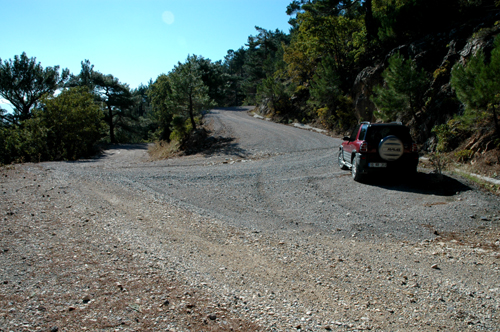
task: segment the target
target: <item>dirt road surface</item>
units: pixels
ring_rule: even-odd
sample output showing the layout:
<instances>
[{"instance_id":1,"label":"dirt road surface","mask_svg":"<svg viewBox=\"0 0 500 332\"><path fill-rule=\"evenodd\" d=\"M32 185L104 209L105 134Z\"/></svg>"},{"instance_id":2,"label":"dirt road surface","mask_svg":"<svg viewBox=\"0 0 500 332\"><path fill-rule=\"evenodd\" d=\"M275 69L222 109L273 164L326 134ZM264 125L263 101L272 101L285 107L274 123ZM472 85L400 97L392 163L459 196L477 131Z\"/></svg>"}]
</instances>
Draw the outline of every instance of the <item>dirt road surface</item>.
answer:
<instances>
[{"instance_id":1,"label":"dirt road surface","mask_svg":"<svg viewBox=\"0 0 500 332\"><path fill-rule=\"evenodd\" d=\"M3 167L0 172L0 331L402 331L500 331L500 198L481 191L463 180L447 176L442 180L422 169L413 181L380 177L364 184L352 181L349 172L340 170L335 161L340 141L328 136L251 117L245 108L214 110L206 116L214 137L223 144L219 149L184 157L161 161L148 161L147 145L121 145L108 149L100 158L75 162L54 162Z\"/></svg>"}]
</instances>

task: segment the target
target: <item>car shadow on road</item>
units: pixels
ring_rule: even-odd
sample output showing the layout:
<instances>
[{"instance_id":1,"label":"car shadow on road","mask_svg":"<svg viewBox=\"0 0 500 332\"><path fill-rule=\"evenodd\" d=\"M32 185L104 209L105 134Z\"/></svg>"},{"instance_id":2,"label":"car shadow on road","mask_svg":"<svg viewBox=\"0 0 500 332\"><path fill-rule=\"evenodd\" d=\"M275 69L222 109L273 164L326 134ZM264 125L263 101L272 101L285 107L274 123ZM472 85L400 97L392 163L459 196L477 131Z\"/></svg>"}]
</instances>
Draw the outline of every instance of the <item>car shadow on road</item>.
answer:
<instances>
[{"instance_id":1,"label":"car shadow on road","mask_svg":"<svg viewBox=\"0 0 500 332\"><path fill-rule=\"evenodd\" d=\"M382 175L380 177L372 178L366 181L365 184L375 186L389 190L418 193L429 195L446 196L453 196L461 192L472 190L472 188L458 180L443 174L425 173L419 172L412 178L408 178L404 176Z\"/></svg>"}]
</instances>

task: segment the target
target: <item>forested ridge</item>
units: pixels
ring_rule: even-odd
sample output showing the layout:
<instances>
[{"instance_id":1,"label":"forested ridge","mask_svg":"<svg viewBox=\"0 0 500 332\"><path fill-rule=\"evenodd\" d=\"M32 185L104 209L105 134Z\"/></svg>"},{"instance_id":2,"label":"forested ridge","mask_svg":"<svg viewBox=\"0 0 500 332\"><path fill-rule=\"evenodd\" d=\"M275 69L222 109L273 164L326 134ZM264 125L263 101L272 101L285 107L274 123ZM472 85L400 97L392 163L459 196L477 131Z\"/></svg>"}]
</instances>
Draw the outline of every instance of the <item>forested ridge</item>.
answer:
<instances>
[{"instance_id":1,"label":"forested ridge","mask_svg":"<svg viewBox=\"0 0 500 332\"><path fill-rule=\"evenodd\" d=\"M182 150L193 133L200 133L204 111L214 107L257 105L259 113L284 123L312 123L337 133L348 132L358 121L400 121L408 125L423 151L454 152L459 160L470 160L476 153L500 149L500 133L498 121L498 108L500 100L500 42L498 38L499 2L492 0L348 0L294 0L284 9L290 17L290 31L267 30L257 26L255 35L249 36L246 44L237 50L228 50L224 59L213 61L200 55L189 55L168 72L135 89L112 75L96 70L89 59L82 60L80 73L72 73L57 66L43 68L36 58L23 53L7 60L0 60L0 95L14 106L13 114L0 109L0 163L51 160L72 160L94 155L98 143L161 142Z\"/></svg>"}]
</instances>

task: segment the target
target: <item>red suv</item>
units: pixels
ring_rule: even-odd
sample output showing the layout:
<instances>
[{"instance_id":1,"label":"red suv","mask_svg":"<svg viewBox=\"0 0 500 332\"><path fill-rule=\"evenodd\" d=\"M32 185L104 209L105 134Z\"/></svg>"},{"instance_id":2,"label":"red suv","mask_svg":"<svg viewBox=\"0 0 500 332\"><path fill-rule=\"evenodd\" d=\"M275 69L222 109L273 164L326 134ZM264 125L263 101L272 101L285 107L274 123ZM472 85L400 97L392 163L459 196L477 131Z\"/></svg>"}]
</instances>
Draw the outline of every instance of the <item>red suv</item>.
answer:
<instances>
[{"instance_id":1,"label":"red suv","mask_svg":"<svg viewBox=\"0 0 500 332\"><path fill-rule=\"evenodd\" d=\"M369 122L361 122L353 131L350 137L344 137L341 145L339 149L338 161L340 168L344 170L351 169L352 176L355 181L361 181L366 175L379 172L404 172L408 174L412 174L416 173L419 159L417 145L412 139L408 128L400 123L395 123L373 124Z\"/></svg>"}]
</instances>

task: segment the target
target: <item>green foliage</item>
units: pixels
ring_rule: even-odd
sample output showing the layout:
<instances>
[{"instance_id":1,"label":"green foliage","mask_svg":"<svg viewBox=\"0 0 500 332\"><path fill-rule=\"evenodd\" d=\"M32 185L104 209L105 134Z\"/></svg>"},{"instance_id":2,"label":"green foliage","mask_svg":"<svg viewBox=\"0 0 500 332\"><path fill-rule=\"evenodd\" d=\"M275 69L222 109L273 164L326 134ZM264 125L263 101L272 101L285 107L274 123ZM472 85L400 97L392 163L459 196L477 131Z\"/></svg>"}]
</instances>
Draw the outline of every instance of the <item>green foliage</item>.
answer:
<instances>
[{"instance_id":1,"label":"green foliage","mask_svg":"<svg viewBox=\"0 0 500 332\"><path fill-rule=\"evenodd\" d=\"M117 143L119 142L115 135L117 128L126 128L126 120L132 118L131 110L132 110L134 103L132 94L128 85L121 82L111 74L105 75L95 71L92 78L95 85L94 93L98 100L102 102L105 109L104 115L104 119L108 126L109 130L109 138L111 143Z\"/></svg>"},{"instance_id":2,"label":"green foliage","mask_svg":"<svg viewBox=\"0 0 500 332\"><path fill-rule=\"evenodd\" d=\"M467 67L460 63L453 66L451 77L451 83L456 92L458 98L465 106L468 113L480 117L485 114L489 115L494 126L497 136L500 136L500 130L497 113L500 105L500 36L495 39L495 46L491 54L490 62L486 64L486 59L483 52L479 51L468 60Z\"/></svg>"},{"instance_id":3,"label":"green foliage","mask_svg":"<svg viewBox=\"0 0 500 332\"><path fill-rule=\"evenodd\" d=\"M283 66L283 44L289 44L290 36L278 30L273 31L264 29L256 26L257 35L248 37L246 48L242 47L236 51L229 49L222 64L224 85L223 89L225 97L222 102L226 106L232 106L244 104L254 105L260 102L258 92L259 87L265 79L271 76ZM220 106L221 103L216 100Z\"/></svg>"},{"instance_id":4,"label":"green foliage","mask_svg":"<svg viewBox=\"0 0 500 332\"><path fill-rule=\"evenodd\" d=\"M474 154L474 151L466 149L466 150L455 151L454 155L460 163L461 162L466 162L473 158Z\"/></svg>"},{"instance_id":5,"label":"green foliage","mask_svg":"<svg viewBox=\"0 0 500 332\"><path fill-rule=\"evenodd\" d=\"M352 99L342 91L342 79L336 69L335 61L330 57L326 57L318 67L311 83L309 104L314 108L319 119L326 128L348 128L354 125L357 120L355 116L352 104Z\"/></svg>"},{"instance_id":6,"label":"green foliage","mask_svg":"<svg viewBox=\"0 0 500 332\"><path fill-rule=\"evenodd\" d=\"M318 119L325 126L329 128L347 128L357 121L352 103L351 90L360 65L367 51L369 44L368 29L371 29L371 18L364 16L371 14L371 4L361 6L359 1L345 1L325 0L323 1L296 1L288 7L289 14L296 13L296 17L293 21L295 27L290 44L284 48L284 60L286 64L285 70L289 79L284 82L292 82L291 86L295 86L295 90L291 97L300 112L305 119ZM370 27L367 29L367 20Z\"/></svg>"},{"instance_id":7,"label":"green foliage","mask_svg":"<svg viewBox=\"0 0 500 332\"><path fill-rule=\"evenodd\" d=\"M161 140L168 140L171 132L169 127L173 117L173 109L171 106L171 99L172 91L170 77L164 73L157 78L155 82L150 85L148 95L151 101L152 110L152 114L157 125L157 131L155 135Z\"/></svg>"},{"instance_id":8,"label":"green foliage","mask_svg":"<svg viewBox=\"0 0 500 332\"><path fill-rule=\"evenodd\" d=\"M224 106L226 97L226 83L229 79L229 75L224 72L224 67L221 61L213 62L209 59L201 57L197 57L197 61L199 66L199 70L201 74L201 79L208 89L207 93L209 97L214 103L214 105L220 106Z\"/></svg>"},{"instance_id":9,"label":"green foliage","mask_svg":"<svg viewBox=\"0 0 500 332\"><path fill-rule=\"evenodd\" d=\"M433 130L438 140L437 151L450 151L456 149L461 142L467 139L477 132L495 128L496 136L499 137L498 110L500 99L499 93L500 89L500 37L496 37L494 47L489 62L486 61L486 57L483 52L479 51L468 60L467 65L460 63L454 65L451 72L451 84L455 91L458 98L465 107L465 111L461 114L457 115L446 123L435 127ZM466 159L464 155L460 154L459 159Z\"/></svg>"},{"instance_id":10,"label":"green foliage","mask_svg":"<svg viewBox=\"0 0 500 332\"><path fill-rule=\"evenodd\" d=\"M407 120L412 119L418 123L418 119L416 113L423 107L424 103L423 97L426 87L428 86L429 80L427 73L422 69L418 70L415 63L409 59L405 61L404 57L398 53L389 58L389 64L387 69L383 72L382 76L384 79L384 86L379 86L374 89L374 96L371 98L379 110L374 114L385 121Z\"/></svg>"},{"instance_id":11,"label":"green foliage","mask_svg":"<svg viewBox=\"0 0 500 332\"><path fill-rule=\"evenodd\" d=\"M476 131L475 127L479 124L483 123L487 116L485 113L481 113L465 111L463 114L457 115L452 119L443 124L435 126L432 131L436 136L438 140L436 148L438 152L448 152L458 148L460 143L471 136Z\"/></svg>"},{"instance_id":12,"label":"green foliage","mask_svg":"<svg viewBox=\"0 0 500 332\"><path fill-rule=\"evenodd\" d=\"M449 151L453 148L450 143L458 142L456 139L456 134L455 129L449 122L447 123L435 126L431 131L436 134L438 141L436 149L439 152L444 152Z\"/></svg>"},{"instance_id":13,"label":"green foliage","mask_svg":"<svg viewBox=\"0 0 500 332\"><path fill-rule=\"evenodd\" d=\"M196 121L194 117L201 116L203 110L207 110L215 105L208 93L208 88L203 81L199 63L201 58L194 55L188 57L185 63L179 63L169 75L171 84L171 93L170 97L171 101L170 107L172 108L174 114L182 115L189 119L193 130L196 130Z\"/></svg>"},{"instance_id":14,"label":"green foliage","mask_svg":"<svg viewBox=\"0 0 500 332\"><path fill-rule=\"evenodd\" d=\"M224 90L225 95L224 102L224 106L237 106L242 105L245 95L242 87L246 75L244 69L246 50L242 47L236 51L232 50L228 50L227 54L224 59L223 68L226 79Z\"/></svg>"},{"instance_id":15,"label":"green foliage","mask_svg":"<svg viewBox=\"0 0 500 332\"><path fill-rule=\"evenodd\" d=\"M8 128L2 128L2 132L0 142L4 150L0 150L0 163L5 164L16 162L36 162L43 161L46 155L47 145L48 129L42 125L42 120L33 115L33 117L25 121L25 123L21 126L16 125Z\"/></svg>"},{"instance_id":16,"label":"green foliage","mask_svg":"<svg viewBox=\"0 0 500 332\"><path fill-rule=\"evenodd\" d=\"M0 128L8 126L10 121L9 120L9 115L7 112L7 111L0 107Z\"/></svg>"},{"instance_id":17,"label":"green foliage","mask_svg":"<svg viewBox=\"0 0 500 332\"><path fill-rule=\"evenodd\" d=\"M130 115L129 117L124 117L121 122L117 134L117 140L120 142L139 143L148 142L153 142L150 136L155 130L157 125L154 120L152 109L151 101L148 95L149 88L152 83L151 81L149 87L142 84L136 89L131 90L133 104L128 111Z\"/></svg>"},{"instance_id":18,"label":"green foliage","mask_svg":"<svg viewBox=\"0 0 500 332\"><path fill-rule=\"evenodd\" d=\"M449 72L450 63L447 59L444 64L440 67L438 68L434 71L432 77L433 75L434 80L438 80L443 77L447 75Z\"/></svg>"},{"instance_id":19,"label":"green foliage","mask_svg":"<svg viewBox=\"0 0 500 332\"><path fill-rule=\"evenodd\" d=\"M197 123L201 117L203 111L215 106L215 102L210 97L210 90L203 80L203 75L213 75L207 72L208 68L213 64L203 58L194 55L188 57L185 63L179 63L168 75L164 74L160 75L155 82L151 84L148 95L151 101L152 113L158 125L159 137L163 140L182 140L186 138L191 131L196 129ZM213 76L212 78L205 78L210 82L215 82L213 87L219 84Z\"/></svg>"},{"instance_id":20,"label":"green foliage","mask_svg":"<svg viewBox=\"0 0 500 332\"><path fill-rule=\"evenodd\" d=\"M291 103L290 97L287 91L285 86L282 81L278 72L274 75L268 77L262 81L257 90L257 99L260 105L264 105L265 104L273 115L277 115L289 119L294 116L293 112L293 107Z\"/></svg>"},{"instance_id":21,"label":"green foliage","mask_svg":"<svg viewBox=\"0 0 500 332\"><path fill-rule=\"evenodd\" d=\"M318 62L325 58L329 57L338 74L345 78L354 68L357 63L365 52L366 38L366 33L361 15L354 18L340 15L318 15L313 12L307 11L299 14L297 20L299 27L297 32L292 38L291 45L285 48L284 60L286 61L289 75L295 82L301 84L310 80L314 75Z\"/></svg>"},{"instance_id":22,"label":"green foliage","mask_svg":"<svg viewBox=\"0 0 500 332\"><path fill-rule=\"evenodd\" d=\"M47 141L47 159L54 158L52 159L74 160L84 157L89 157L95 153L95 144L99 141L102 136L102 120L103 116L99 108L94 101L93 96L84 88L72 88L62 92L56 97L43 100L44 106L40 116L42 120L41 126L48 128Z\"/></svg>"},{"instance_id":23,"label":"green foliage","mask_svg":"<svg viewBox=\"0 0 500 332\"><path fill-rule=\"evenodd\" d=\"M0 62L0 95L16 106L13 116L0 109L0 162L60 158L73 159L77 154L68 151L78 149L59 144L65 140L64 127L48 126L49 107L61 113L70 112L60 105L71 102L67 100L57 106L51 96L63 83L67 87L82 87L90 92L104 118L109 135L103 139L109 142L134 142L157 139L183 139L198 126L205 110L215 106L234 106L244 104L265 104L272 113L285 121L318 121L328 128L345 130L358 121L353 105L353 86L360 69L370 65L398 43L405 44L429 33L443 31L470 18L480 18L492 8L493 1L447 0L438 1L428 0L293 0L287 8L292 28L289 34L256 27L256 34L248 37L247 44L235 51L230 49L223 61L214 62L199 56L189 56L184 63L179 63L167 74L162 74L153 82L133 90L113 76L97 72L89 60L82 61L80 73L68 80L69 72L64 69L60 75L58 66L43 68L24 53L13 60ZM447 151L457 146L456 140L471 134L472 130L479 125L494 123L498 134L498 107L500 100L500 50L496 46L490 57L479 53L470 59L467 65L457 65L450 72L451 64L447 63L433 72L434 85L444 84L451 72L453 86L460 101L467 107L464 113L433 130L439 140L438 151ZM413 124L419 125L419 111L425 110L424 89L429 86L430 76L397 53L392 57L384 74L385 85L376 89L373 99L379 110L377 114L383 120L413 120ZM493 33L490 28L486 27L477 33L484 35ZM40 100L46 94L46 104L40 109Z\"/></svg>"},{"instance_id":24,"label":"green foliage","mask_svg":"<svg viewBox=\"0 0 500 332\"><path fill-rule=\"evenodd\" d=\"M41 102L42 107L33 111L31 118L24 121L19 125L15 125L7 128L1 128L0 139L0 144L3 148L0 154L0 162L5 164L16 161L21 162L27 161L36 162L47 160L75 160L82 157L89 157L96 153L96 144L102 136L102 113L95 103L92 95L84 88L72 88L63 91L56 97L45 97Z\"/></svg>"},{"instance_id":25,"label":"green foliage","mask_svg":"<svg viewBox=\"0 0 500 332\"><path fill-rule=\"evenodd\" d=\"M15 55L14 60L4 61L3 64L0 58L0 95L9 101L14 107L14 121L17 122L31 118L31 111L36 105L39 100L46 94L50 95L54 93L57 88L63 85L69 76L69 71L66 69L59 75L59 66L43 68L40 63L36 64L36 58L29 58L24 52L19 56Z\"/></svg>"},{"instance_id":26,"label":"green foliage","mask_svg":"<svg viewBox=\"0 0 500 332\"><path fill-rule=\"evenodd\" d=\"M276 72L282 62L283 49L282 44L290 42L288 36L278 30L274 31L269 31L256 26L256 30L258 31L258 35L248 37L248 47L245 51L244 61L242 67L242 76L241 87L242 91L245 95L245 99L244 103L251 105L257 103L257 94L258 86L268 77L273 75L272 73Z\"/></svg>"},{"instance_id":27,"label":"green foliage","mask_svg":"<svg viewBox=\"0 0 500 332\"><path fill-rule=\"evenodd\" d=\"M174 115L174 116L171 123L171 129L170 140L173 141L181 142L186 139L189 134L193 129L189 120L186 120L183 116L179 115Z\"/></svg>"},{"instance_id":28,"label":"green foliage","mask_svg":"<svg viewBox=\"0 0 500 332\"><path fill-rule=\"evenodd\" d=\"M81 70L79 75L71 77L67 85L71 87L85 87L92 93L95 99L100 105L104 114L104 119L107 124L109 135L107 139L110 143L117 143L121 141L129 141L131 137L130 133L134 131L132 128L136 126L139 117L133 112L135 107L139 101L135 100L128 85L119 81L119 79L110 74L106 75L94 70L94 67L89 60L81 61Z\"/></svg>"}]
</instances>

